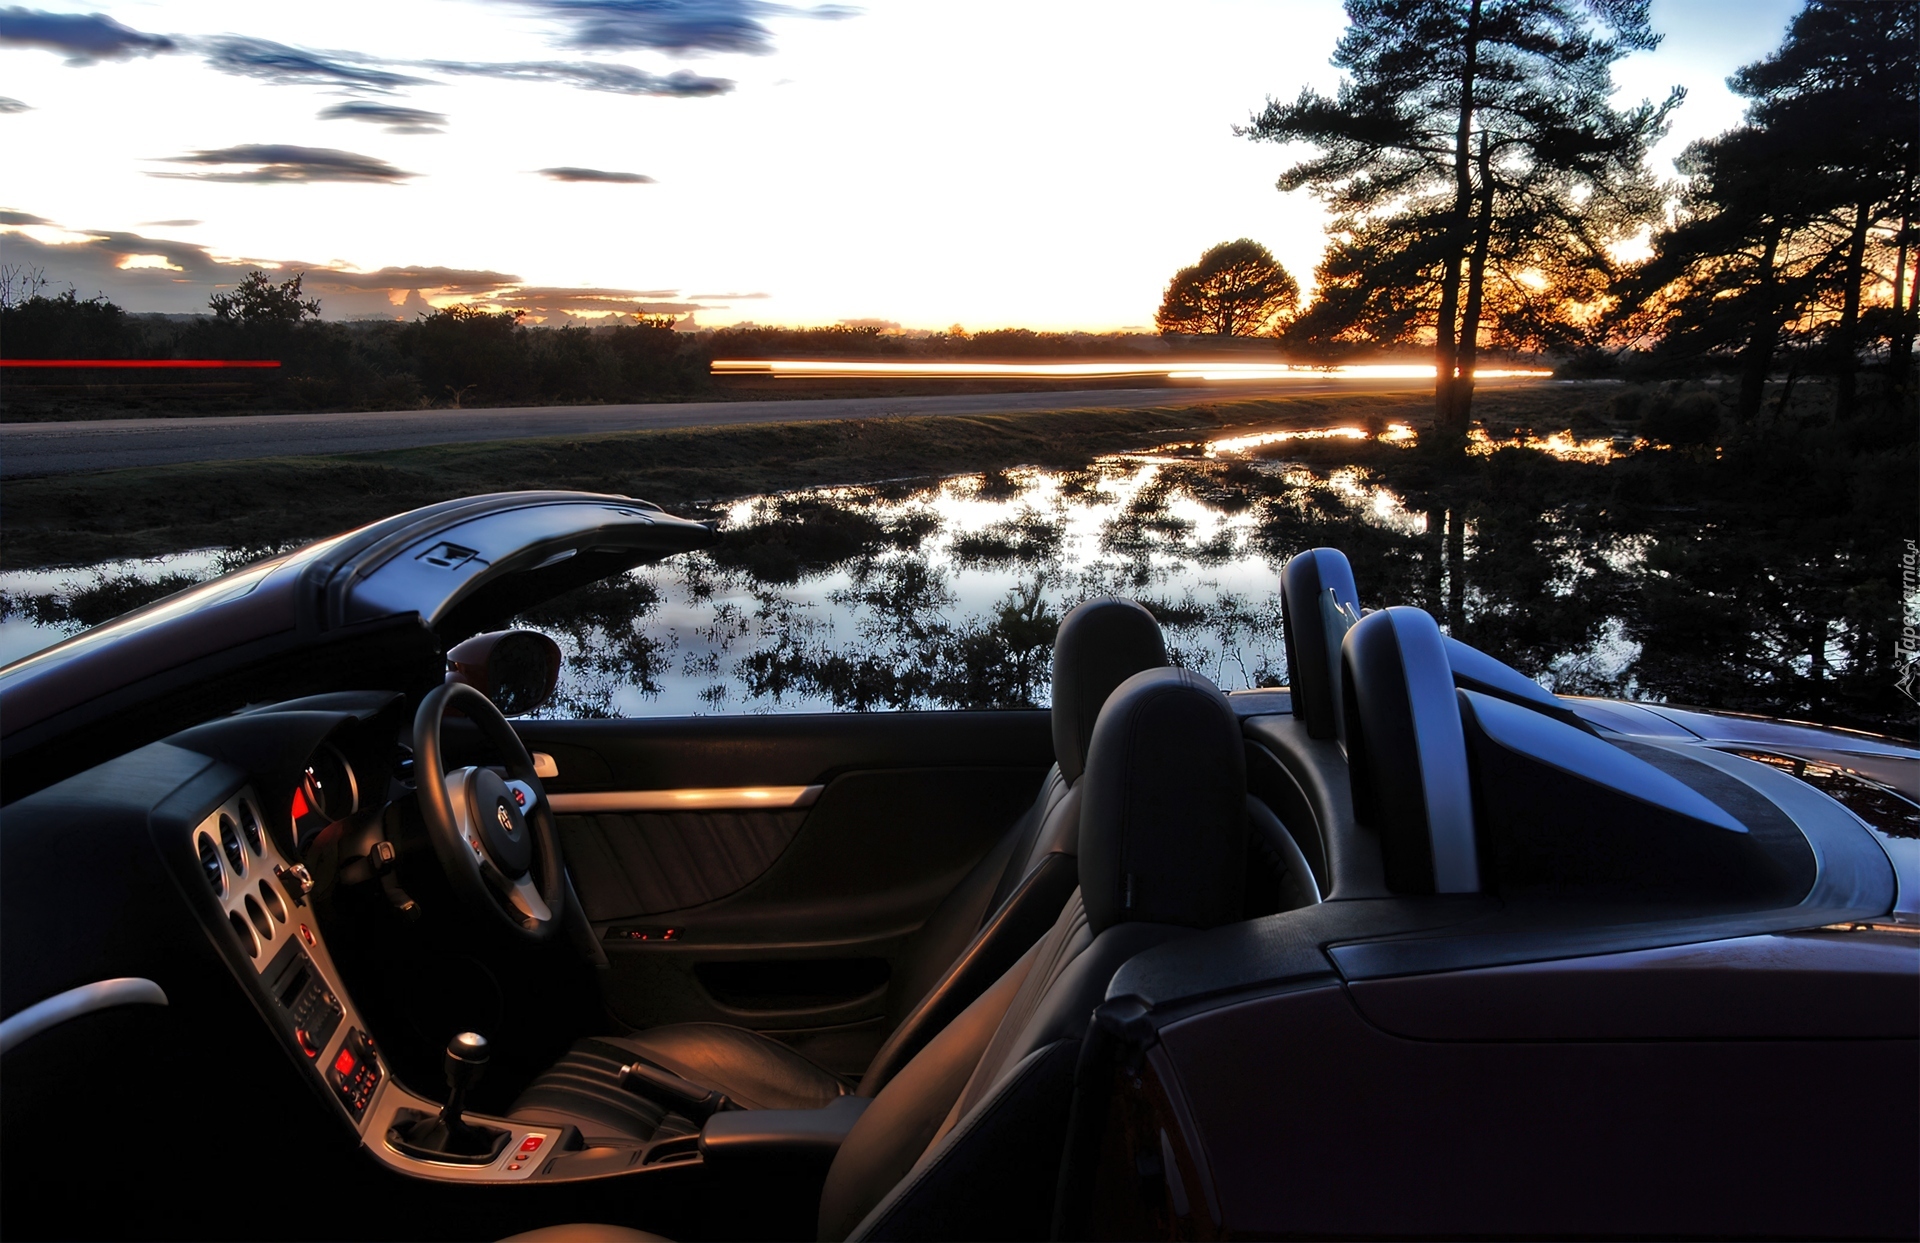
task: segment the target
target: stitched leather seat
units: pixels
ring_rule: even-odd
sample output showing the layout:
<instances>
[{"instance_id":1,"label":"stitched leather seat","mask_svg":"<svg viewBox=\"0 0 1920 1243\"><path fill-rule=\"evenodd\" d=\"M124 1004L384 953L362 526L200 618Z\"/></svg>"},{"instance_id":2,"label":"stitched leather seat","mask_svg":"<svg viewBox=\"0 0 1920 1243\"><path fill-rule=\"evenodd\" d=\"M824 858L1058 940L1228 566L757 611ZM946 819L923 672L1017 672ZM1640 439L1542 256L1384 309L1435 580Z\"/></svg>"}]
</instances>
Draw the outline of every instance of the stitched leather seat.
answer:
<instances>
[{"instance_id":1,"label":"stitched leather seat","mask_svg":"<svg viewBox=\"0 0 1920 1243\"><path fill-rule=\"evenodd\" d=\"M1244 753L1238 723L1224 697L1204 677L1179 669L1158 669L1130 677L1110 697L1093 736L1081 813L1080 887L1046 935L882 1089L848 1134L828 1174L820 1206L819 1238L1041 1238L1048 1234L1076 1064L1091 1014L1121 964L1154 945L1238 919L1246 848Z\"/></svg>"},{"instance_id":2,"label":"stitched leather seat","mask_svg":"<svg viewBox=\"0 0 1920 1243\"><path fill-rule=\"evenodd\" d=\"M1070 611L1057 631L1053 667L1052 728L1056 761L1030 808L946 898L919 931L890 983L887 1011L890 1032L856 1089L871 1097L1047 932L1075 887L1080 806L1078 789L1102 706L1115 688L1137 672L1167 665L1164 637L1150 613L1134 602L1104 597ZM591 1137L646 1139L690 1125L619 1086L618 1068L638 1057L702 1086L717 1089L746 1108L816 1109L855 1087L768 1036L724 1024L692 1022L582 1041L528 1087L511 1109L515 1118L552 1124L572 1121Z\"/></svg>"}]
</instances>

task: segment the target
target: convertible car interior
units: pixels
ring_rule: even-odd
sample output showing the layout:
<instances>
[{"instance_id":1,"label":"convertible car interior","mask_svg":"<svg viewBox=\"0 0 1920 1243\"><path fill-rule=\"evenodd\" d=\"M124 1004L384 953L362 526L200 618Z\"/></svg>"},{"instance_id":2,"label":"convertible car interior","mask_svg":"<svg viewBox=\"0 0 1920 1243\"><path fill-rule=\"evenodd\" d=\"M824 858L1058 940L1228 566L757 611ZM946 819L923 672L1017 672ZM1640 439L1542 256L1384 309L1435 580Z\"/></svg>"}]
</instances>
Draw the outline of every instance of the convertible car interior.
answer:
<instances>
[{"instance_id":1,"label":"convertible car interior","mask_svg":"<svg viewBox=\"0 0 1920 1243\"><path fill-rule=\"evenodd\" d=\"M562 651L512 619L579 586L711 543L713 531L627 497L532 491L469 498L406 513L201 585L0 670L0 1232L10 1238L538 1239L1920 1236L1920 750L1898 741L1812 726L1554 694L1407 606L1369 610L1340 551L1302 551L1281 576L1290 687L1227 693L1173 662L1158 623L1138 602L1091 599L1061 621L1049 709L546 720Z\"/></svg>"}]
</instances>

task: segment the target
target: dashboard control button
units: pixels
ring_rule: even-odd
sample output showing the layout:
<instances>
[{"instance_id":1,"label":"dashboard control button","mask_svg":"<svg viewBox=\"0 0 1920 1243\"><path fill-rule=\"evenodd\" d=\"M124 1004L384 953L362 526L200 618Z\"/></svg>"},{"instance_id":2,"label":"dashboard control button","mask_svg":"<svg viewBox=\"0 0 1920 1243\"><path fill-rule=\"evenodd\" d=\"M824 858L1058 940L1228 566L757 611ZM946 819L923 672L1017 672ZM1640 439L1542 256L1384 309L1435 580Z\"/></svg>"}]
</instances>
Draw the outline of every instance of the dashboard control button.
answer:
<instances>
[{"instance_id":1,"label":"dashboard control button","mask_svg":"<svg viewBox=\"0 0 1920 1243\"><path fill-rule=\"evenodd\" d=\"M305 1028L297 1028L295 1032L296 1040L305 1055L310 1059L314 1059L318 1057L320 1050L316 1045L312 1036Z\"/></svg>"}]
</instances>

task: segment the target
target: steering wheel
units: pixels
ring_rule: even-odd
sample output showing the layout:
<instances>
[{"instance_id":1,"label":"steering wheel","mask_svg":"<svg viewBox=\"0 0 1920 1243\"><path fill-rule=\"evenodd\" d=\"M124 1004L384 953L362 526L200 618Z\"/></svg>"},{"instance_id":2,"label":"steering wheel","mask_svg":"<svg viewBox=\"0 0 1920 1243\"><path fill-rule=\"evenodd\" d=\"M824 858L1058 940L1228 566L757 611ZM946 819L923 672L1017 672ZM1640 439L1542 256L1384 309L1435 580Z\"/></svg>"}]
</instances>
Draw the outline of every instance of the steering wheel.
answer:
<instances>
[{"instance_id":1,"label":"steering wheel","mask_svg":"<svg viewBox=\"0 0 1920 1243\"><path fill-rule=\"evenodd\" d=\"M414 722L415 768L418 799L429 837L450 885L469 908L495 919L516 935L538 942L552 938L561 920L567 888L556 827L530 755L497 707L478 688L449 681L424 697ZM469 717L505 763L507 778L485 767L464 767L448 772L443 768L442 723L449 706Z\"/></svg>"}]
</instances>

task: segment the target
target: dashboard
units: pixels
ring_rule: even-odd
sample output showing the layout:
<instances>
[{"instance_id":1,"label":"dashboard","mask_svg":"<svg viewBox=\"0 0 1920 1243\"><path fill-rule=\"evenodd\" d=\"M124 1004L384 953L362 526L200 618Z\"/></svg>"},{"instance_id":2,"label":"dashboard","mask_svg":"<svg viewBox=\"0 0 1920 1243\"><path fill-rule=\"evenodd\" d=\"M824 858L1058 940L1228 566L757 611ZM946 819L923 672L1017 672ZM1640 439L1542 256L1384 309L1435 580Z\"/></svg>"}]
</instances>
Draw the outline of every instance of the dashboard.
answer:
<instances>
[{"instance_id":1,"label":"dashboard","mask_svg":"<svg viewBox=\"0 0 1920 1243\"><path fill-rule=\"evenodd\" d=\"M489 1118L481 1120L513 1130L501 1157L483 1167L426 1161L400 1152L385 1139L401 1110L438 1112L439 1104L396 1084L362 1014L354 1004L310 901L315 883L306 865L286 858L266 826L260 795L248 784L207 814L192 834L193 848L206 888L219 907L223 927L251 969L255 998L290 1048L361 1137L370 1154L389 1167L414 1176L457 1181L517 1181L531 1178L548 1165L557 1131ZM336 813L353 814L357 800L344 792L358 787L352 766L338 747L323 743L303 772L289 805L293 826Z\"/></svg>"},{"instance_id":2,"label":"dashboard","mask_svg":"<svg viewBox=\"0 0 1920 1243\"><path fill-rule=\"evenodd\" d=\"M275 705L194 729L160 746L186 747L243 769L214 802L201 804L184 839L160 845L186 848L209 934L247 986L255 1006L331 1109L353 1128L369 1155L392 1170L414 1177L457 1182L506 1182L577 1177L561 1148L561 1128L468 1113L471 1120L511 1131L498 1159L478 1165L426 1160L397 1149L387 1134L401 1118L440 1112L440 1103L399 1083L369 1015L353 998L351 965L336 954L327 920L345 918L327 902L328 890L352 881L377 894L383 882L396 908L408 900L393 882L394 849L387 830L400 818L397 804L412 798L409 720L400 696L368 693Z\"/></svg>"}]
</instances>

